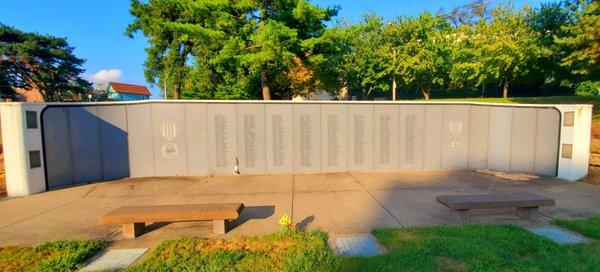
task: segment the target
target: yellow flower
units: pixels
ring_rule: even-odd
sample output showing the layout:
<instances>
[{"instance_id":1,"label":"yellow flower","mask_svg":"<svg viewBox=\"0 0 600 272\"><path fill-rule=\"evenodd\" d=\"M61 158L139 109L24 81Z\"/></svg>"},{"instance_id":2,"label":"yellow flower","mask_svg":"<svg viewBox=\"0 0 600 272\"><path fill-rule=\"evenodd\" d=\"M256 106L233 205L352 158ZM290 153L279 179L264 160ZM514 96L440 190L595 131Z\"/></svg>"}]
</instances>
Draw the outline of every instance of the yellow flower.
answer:
<instances>
[{"instance_id":1,"label":"yellow flower","mask_svg":"<svg viewBox=\"0 0 600 272\"><path fill-rule=\"evenodd\" d=\"M286 228L290 226L292 221L291 217L286 214L285 214L280 218L279 222L282 227L286 227Z\"/></svg>"}]
</instances>

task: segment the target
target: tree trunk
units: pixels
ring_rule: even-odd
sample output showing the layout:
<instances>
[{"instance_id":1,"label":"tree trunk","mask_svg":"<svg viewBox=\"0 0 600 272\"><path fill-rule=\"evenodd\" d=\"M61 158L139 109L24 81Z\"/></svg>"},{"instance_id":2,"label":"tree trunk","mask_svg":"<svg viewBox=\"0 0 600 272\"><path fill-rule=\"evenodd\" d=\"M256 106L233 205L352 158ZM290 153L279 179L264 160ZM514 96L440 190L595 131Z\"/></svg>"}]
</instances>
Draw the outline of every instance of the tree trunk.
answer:
<instances>
[{"instance_id":1,"label":"tree trunk","mask_svg":"<svg viewBox=\"0 0 600 272\"><path fill-rule=\"evenodd\" d=\"M175 100L179 100L180 98L180 84L175 84L173 90L173 99Z\"/></svg>"},{"instance_id":2,"label":"tree trunk","mask_svg":"<svg viewBox=\"0 0 600 272\"><path fill-rule=\"evenodd\" d=\"M267 74L268 72L265 66L261 70L261 84L262 90L263 100L271 100L270 88L269 87L267 83Z\"/></svg>"},{"instance_id":3,"label":"tree trunk","mask_svg":"<svg viewBox=\"0 0 600 272\"><path fill-rule=\"evenodd\" d=\"M340 92L338 96L338 99L341 100L348 100L348 88L347 86L343 86L340 90Z\"/></svg>"},{"instance_id":4,"label":"tree trunk","mask_svg":"<svg viewBox=\"0 0 600 272\"><path fill-rule=\"evenodd\" d=\"M504 80L503 85L502 83L503 94L503 98L506 99L508 98L509 82L509 80Z\"/></svg>"},{"instance_id":5,"label":"tree trunk","mask_svg":"<svg viewBox=\"0 0 600 272\"><path fill-rule=\"evenodd\" d=\"M163 80L163 100L167 100L168 99L167 92L167 84L165 80Z\"/></svg>"},{"instance_id":6,"label":"tree trunk","mask_svg":"<svg viewBox=\"0 0 600 272\"><path fill-rule=\"evenodd\" d=\"M395 101L396 101L397 97L396 91L397 87L395 74L394 76L393 74L392 85L392 100Z\"/></svg>"},{"instance_id":7,"label":"tree trunk","mask_svg":"<svg viewBox=\"0 0 600 272\"><path fill-rule=\"evenodd\" d=\"M421 90L423 95L425 99L425 100L429 100L430 96L430 92L429 89L428 89L424 87L423 86Z\"/></svg>"},{"instance_id":8,"label":"tree trunk","mask_svg":"<svg viewBox=\"0 0 600 272\"><path fill-rule=\"evenodd\" d=\"M363 89L363 100L368 100L370 96L371 92L373 88L374 87L370 87L366 90Z\"/></svg>"},{"instance_id":9,"label":"tree trunk","mask_svg":"<svg viewBox=\"0 0 600 272\"><path fill-rule=\"evenodd\" d=\"M39 89L35 88L31 91L35 92L35 98L33 102L51 102L52 100L47 98L45 95L46 94Z\"/></svg>"}]
</instances>

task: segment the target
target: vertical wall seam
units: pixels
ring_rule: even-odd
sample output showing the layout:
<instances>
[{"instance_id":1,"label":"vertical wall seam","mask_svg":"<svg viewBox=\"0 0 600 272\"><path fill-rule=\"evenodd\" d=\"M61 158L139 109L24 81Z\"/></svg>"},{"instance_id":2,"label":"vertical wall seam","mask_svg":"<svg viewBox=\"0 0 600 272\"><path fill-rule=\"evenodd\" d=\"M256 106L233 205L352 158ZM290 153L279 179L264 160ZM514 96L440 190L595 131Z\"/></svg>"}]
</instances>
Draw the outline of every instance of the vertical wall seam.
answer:
<instances>
[{"instance_id":1,"label":"vertical wall seam","mask_svg":"<svg viewBox=\"0 0 600 272\"><path fill-rule=\"evenodd\" d=\"M238 111L237 104L234 104L234 114L233 114L235 119L233 122L233 124L235 128L234 136L235 142L235 148L234 146L235 154L235 158L237 158L239 166L241 167L242 166L239 149L239 144L240 130L243 130L243 125L242 127L238 129L239 124L238 123L238 116L239 112ZM241 132L245 134L245 131Z\"/></svg>"},{"instance_id":2,"label":"vertical wall seam","mask_svg":"<svg viewBox=\"0 0 600 272\"><path fill-rule=\"evenodd\" d=\"M371 170L375 170L375 163L376 159L375 152L375 139L376 139L375 135L376 121L375 106L373 105L371 105L371 109L372 115L371 114L372 130L371 136L372 140L371 143L372 143L371 147L372 151L371 152L372 156L371 163Z\"/></svg>"},{"instance_id":3,"label":"vertical wall seam","mask_svg":"<svg viewBox=\"0 0 600 272\"><path fill-rule=\"evenodd\" d=\"M263 121L263 144L264 156L264 160L263 160L265 164L263 169L260 169L265 173L267 173L267 166L268 162L267 157L267 123L266 108L264 104L262 105L260 105L262 109Z\"/></svg>"},{"instance_id":4,"label":"vertical wall seam","mask_svg":"<svg viewBox=\"0 0 600 272\"><path fill-rule=\"evenodd\" d=\"M444 166L444 159L443 154L444 156L444 151L445 141L447 136L444 130L444 127L445 123L449 120L446 120L447 115L446 111L448 107L447 105L443 105L442 108L441 125L440 129L442 136L441 134L440 157L440 163L439 168L441 169L445 169Z\"/></svg>"},{"instance_id":5,"label":"vertical wall seam","mask_svg":"<svg viewBox=\"0 0 600 272\"><path fill-rule=\"evenodd\" d=\"M270 167L270 164L274 166L274 162L270 161L267 155L269 153L267 149L268 149L269 144L268 143L268 131L269 131L268 127L269 125L267 121L268 117L268 114L267 109L263 104L263 111L264 131L264 144L265 142L264 149L264 153L265 169L265 173L269 173L269 169L273 168L274 170L274 167ZM273 142L273 138L271 138L271 145L270 145L273 150L274 147ZM270 152L273 153L273 151Z\"/></svg>"},{"instance_id":6,"label":"vertical wall seam","mask_svg":"<svg viewBox=\"0 0 600 272\"><path fill-rule=\"evenodd\" d=\"M402 146L403 146L400 140L402 134L406 129L406 127L402 125L402 108L400 105L396 105L398 108L398 132L397 139L396 139L398 143L397 147L398 149L396 153L397 155L398 153L398 160L396 164L396 170L398 170L402 169L401 164L402 166L402 155L406 152L405 147L403 150ZM404 152L401 151L405 150L404 151Z\"/></svg>"},{"instance_id":7,"label":"vertical wall seam","mask_svg":"<svg viewBox=\"0 0 600 272\"><path fill-rule=\"evenodd\" d=\"M489 149L491 140L490 137L491 137L490 132L491 128L490 127L492 122L491 121L492 117L491 113L493 108L491 107L489 108L487 108L487 124L486 143L486 153L485 164L485 168L489 169Z\"/></svg>"},{"instance_id":8,"label":"vertical wall seam","mask_svg":"<svg viewBox=\"0 0 600 272\"><path fill-rule=\"evenodd\" d=\"M534 173L537 172L536 165L537 150L538 146L538 142L537 135L538 137L539 113L539 109L536 109L535 118L535 124L534 139L533 158L533 168L532 170Z\"/></svg>"},{"instance_id":9,"label":"vertical wall seam","mask_svg":"<svg viewBox=\"0 0 600 272\"><path fill-rule=\"evenodd\" d=\"M346 123L345 121L346 133L346 171L350 171L349 170L351 166L350 159L350 152L349 152L351 149L350 144L351 146L350 139L350 133L348 133L348 127L350 127L350 122L351 118L350 117L349 108L347 107L345 108L346 116ZM353 125L354 130L352 131L356 130L355 129ZM353 152L352 152L353 154L355 153Z\"/></svg>"},{"instance_id":10,"label":"vertical wall seam","mask_svg":"<svg viewBox=\"0 0 600 272\"><path fill-rule=\"evenodd\" d=\"M512 154L514 131L513 127L514 125L514 113L515 109L513 108L511 108L511 112L510 110L511 116L510 130L509 147L509 153L508 157L509 159L509 168L508 166L509 171L512 171Z\"/></svg>"},{"instance_id":11,"label":"vertical wall seam","mask_svg":"<svg viewBox=\"0 0 600 272\"><path fill-rule=\"evenodd\" d=\"M235 154L235 158L236 158L238 162L238 166L240 163L240 144L238 125L238 109L237 105L239 104L234 104L233 110L234 108L234 113L233 115L235 119L233 122L235 129ZM229 162L232 163L234 162Z\"/></svg>"},{"instance_id":12,"label":"vertical wall seam","mask_svg":"<svg viewBox=\"0 0 600 272\"><path fill-rule=\"evenodd\" d=\"M204 130L205 128L206 135L205 139L206 147L205 145L206 150L206 154L205 157L206 161L207 173L211 174L215 172L213 168L211 167L210 162L210 151L211 153L209 141L210 136L209 125L210 121L208 109L208 105L206 102L204 107L205 111L205 121L206 119Z\"/></svg>"},{"instance_id":13,"label":"vertical wall seam","mask_svg":"<svg viewBox=\"0 0 600 272\"><path fill-rule=\"evenodd\" d=\"M466 165L466 169L470 169L471 165L470 163L471 161L471 153L470 155L471 149L471 143L470 141L471 137L470 133L471 133L471 114L473 106L469 104L467 113L468 115L468 124L469 130L468 130L466 143L467 147L467 153L466 159L467 157Z\"/></svg>"},{"instance_id":14,"label":"vertical wall seam","mask_svg":"<svg viewBox=\"0 0 600 272\"><path fill-rule=\"evenodd\" d=\"M422 131L420 142L421 142L421 146L420 148L422 149L421 156L420 161L421 159L420 165L420 169L423 170L425 169L425 158L424 149L425 143L424 139L425 135L425 107L421 105L422 106L416 106L418 107L422 117L421 121L422 127L421 129Z\"/></svg>"},{"instance_id":15,"label":"vertical wall seam","mask_svg":"<svg viewBox=\"0 0 600 272\"><path fill-rule=\"evenodd\" d=\"M319 123L317 127L320 128L322 128L322 106L319 106L318 108L319 116L318 121ZM318 133L319 137L319 139L317 142L319 145L319 153L321 153L323 149L322 145L321 147L322 139L322 133ZM318 170L319 172L323 170L323 162L321 154L319 157L319 165Z\"/></svg>"},{"instance_id":16,"label":"vertical wall seam","mask_svg":"<svg viewBox=\"0 0 600 272\"><path fill-rule=\"evenodd\" d=\"M132 175L131 171L132 167L131 152L131 147L129 143L131 143L130 134L130 129L128 119L128 105L125 105L125 119L127 131L127 151L128 167L129 174L130 178Z\"/></svg>"},{"instance_id":17,"label":"vertical wall seam","mask_svg":"<svg viewBox=\"0 0 600 272\"><path fill-rule=\"evenodd\" d=\"M465 134L466 139L465 140L465 146L466 150L465 151L467 156L465 158L465 163L463 167L463 169L469 169L469 151L470 147L469 146L469 142L471 138L471 135L469 134L471 131L471 106L467 106L467 118L464 118L467 120L467 124L464 128L468 131Z\"/></svg>"},{"instance_id":18,"label":"vertical wall seam","mask_svg":"<svg viewBox=\"0 0 600 272\"><path fill-rule=\"evenodd\" d=\"M292 123L292 152L291 173L295 173L296 171L296 158L297 154L296 149L296 139L295 141L296 127L297 127L295 121L295 110L297 106L296 105L292 105L291 109Z\"/></svg>"},{"instance_id":19,"label":"vertical wall seam","mask_svg":"<svg viewBox=\"0 0 600 272\"><path fill-rule=\"evenodd\" d=\"M104 169L104 156L103 147L104 149L102 142L103 137L101 132L101 128L99 119L100 113L100 108L97 106L93 106L96 110L96 119L95 117L97 130L98 138L98 144L100 156L100 180L104 181L105 180Z\"/></svg>"},{"instance_id":20,"label":"vertical wall seam","mask_svg":"<svg viewBox=\"0 0 600 272\"><path fill-rule=\"evenodd\" d=\"M423 119L422 138L422 170L425 170L426 168L425 158L426 156L426 147L425 149L426 144L427 134L426 135L427 117L427 110L424 106L423 108Z\"/></svg>"},{"instance_id":21,"label":"vertical wall seam","mask_svg":"<svg viewBox=\"0 0 600 272\"><path fill-rule=\"evenodd\" d=\"M75 183L73 160L73 142L72 135L71 122L70 109L68 108L64 108L66 114L67 124L67 130L69 141L69 163L70 169L69 171L71 180L70 185L76 184Z\"/></svg>"},{"instance_id":22,"label":"vertical wall seam","mask_svg":"<svg viewBox=\"0 0 600 272\"><path fill-rule=\"evenodd\" d=\"M152 136L151 135L152 148L153 168L153 175L156 176L156 168L157 168L155 155L156 151L155 140L154 141L155 136L154 125L154 104L151 104L150 107L150 129Z\"/></svg>"},{"instance_id":23,"label":"vertical wall seam","mask_svg":"<svg viewBox=\"0 0 600 272\"><path fill-rule=\"evenodd\" d=\"M348 109L347 105L343 105L344 109L344 110L345 122L342 122L343 127L345 132L345 160L344 164L345 164L342 172L347 172L349 168L348 159L349 157L348 150L349 139L348 141L349 136L348 129L348 119L349 121L348 114ZM337 130L341 130L340 128Z\"/></svg>"},{"instance_id":24,"label":"vertical wall seam","mask_svg":"<svg viewBox=\"0 0 600 272\"><path fill-rule=\"evenodd\" d=\"M185 156L186 164L185 162L186 170L186 174L190 176L189 161L189 156L190 150L188 142L188 137L187 118L187 106L185 103L183 106L183 118L184 140L186 153L185 151Z\"/></svg>"}]
</instances>

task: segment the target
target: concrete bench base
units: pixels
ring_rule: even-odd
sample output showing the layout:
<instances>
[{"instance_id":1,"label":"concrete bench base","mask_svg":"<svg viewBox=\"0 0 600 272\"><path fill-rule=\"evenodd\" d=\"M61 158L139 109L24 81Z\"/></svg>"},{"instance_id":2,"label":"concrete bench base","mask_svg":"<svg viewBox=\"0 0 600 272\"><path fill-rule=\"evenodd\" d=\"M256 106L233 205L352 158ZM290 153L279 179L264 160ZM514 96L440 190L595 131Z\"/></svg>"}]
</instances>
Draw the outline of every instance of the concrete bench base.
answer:
<instances>
[{"instance_id":1,"label":"concrete bench base","mask_svg":"<svg viewBox=\"0 0 600 272\"><path fill-rule=\"evenodd\" d=\"M145 223L141 222L143 223L123 223L122 226L122 231L123 237L130 239L136 238L138 236L142 235L145 231Z\"/></svg>"},{"instance_id":2,"label":"concrete bench base","mask_svg":"<svg viewBox=\"0 0 600 272\"><path fill-rule=\"evenodd\" d=\"M538 216L539 212L539 207L518 207L517 210L517 215L522 218L531 220L533 221L537 221Z\"/></svg>"},{"instance_id":3,"label":"concrete bench base","mask_svg":"<svg viewBox=\"0 0 600 272\"><path fill-rule=\"evenodd\" d=\"M122 231L123 237L128 239L132 239L144 234L145 230L145 223L122 223ZM213 232L217 234L225 234L228 229L228 224L229 220L213 220Z\"/></svg>"},{"instance_id":4,"label":"concrete bench base","mask_svg":"<svg viewBox=\"0 0 600 272\"><path fill-rule=\"evenodd\" d=\"M555 200L534 194L518 193L514 194L496 194L452 195L443 195L436 198L439 203L451 209L459 221L463 223L469 222L470 218L470 209L511 208L515 208L518 216L529 220L536 221L538 217L539 206L550 206L555 204Z\"/></svg>"}]
</instances>

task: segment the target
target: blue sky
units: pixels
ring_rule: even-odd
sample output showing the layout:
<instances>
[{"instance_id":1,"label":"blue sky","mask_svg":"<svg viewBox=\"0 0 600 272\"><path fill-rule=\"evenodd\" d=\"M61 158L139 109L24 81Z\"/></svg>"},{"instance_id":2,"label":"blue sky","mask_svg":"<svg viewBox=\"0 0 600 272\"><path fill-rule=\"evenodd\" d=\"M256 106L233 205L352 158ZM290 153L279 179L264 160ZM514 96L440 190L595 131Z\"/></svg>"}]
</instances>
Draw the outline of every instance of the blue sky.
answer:
<instances>
[{"instance_id":1,"label":"blue sky","mask_svg":"<svg viewBox=\"0 0 600 272\"><path fill-rule=\"evenodd\" d=\"M143 73L143 63L146 57L144 49L147 41L139 33L133 40L124 35L125 28L132 20L129 11L129 0L62 0L58 1L42 0L0 0L0 22L28 32L35 32L57 36L67 37L69 43L75 47L75 53L78 57L86 59L85 67L85 78L99 80L110 78L123 82L146 85ZM418 1L398 0L363 1L359 0L313 0L312 2L320 6L340 5L341 9L337 19L344 18L352 22L358 21L365 12L376 12L387 20L392 19L398 15L416 15L423 11L437 12L441 9L448 10L468 2L463 0L456 1L440 0ZM518 0L513 2L517 7L527 3L537 8L541 2L548 2L537 0ZM151 87L153 97L157 98L160 92L158 88Z\"/></svg>"}]
</instances>

